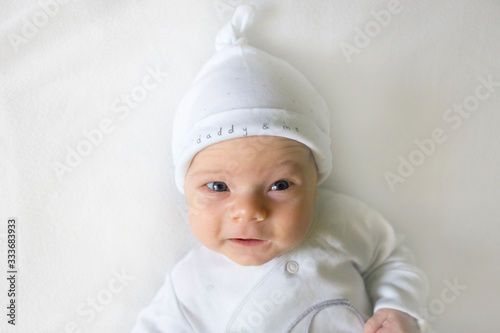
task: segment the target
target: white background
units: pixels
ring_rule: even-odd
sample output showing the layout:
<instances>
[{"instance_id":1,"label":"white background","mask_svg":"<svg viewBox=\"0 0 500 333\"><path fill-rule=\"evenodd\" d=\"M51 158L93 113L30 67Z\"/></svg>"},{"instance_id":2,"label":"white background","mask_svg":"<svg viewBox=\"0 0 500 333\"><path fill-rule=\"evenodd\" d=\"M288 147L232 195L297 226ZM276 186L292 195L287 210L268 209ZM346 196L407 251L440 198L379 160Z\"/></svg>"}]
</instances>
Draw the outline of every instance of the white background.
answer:
<instances>
[{"instance_id":1,"label":"white background","mask_svg":"<svg viewBox=\"0 0 500 333\"><path fill-rule=\"evenodd\" d=\"M390 0L254 1L232 0L135 1L10 1L0 2L0 244L2 248L1 269L6 272L5 235L8 217L18 218L18 245L17 326L6 325L6 279L0 283L2 309L0 327L1 332L129 332L139 310L147 305L172 266L194 243L185 220L183 197L175 191L170 150L171 121L178 102L201 65L214 53L213 43L217 29L229 19L236 4L253 3L259 10L249 37L253 44L292 63L312 81L332 109L333 172L325 186L360 198L384 214L405 237L430 280L428 311L437 332L495 332L496 314L500 306L498 280L500 269L500 214L497 203L500 198L500 114L500 34L498 1L399 1ZM385 174L403 172L399 156L418 165L390 188ZM441 141L420 154L415 140L429 142L435 129L441 132ZM452 107L465 109L459 124ZM480 78L496 82L487 90ZM449 290L448 283L462 285L462 290Z\"/></svg>"}]
</instances>

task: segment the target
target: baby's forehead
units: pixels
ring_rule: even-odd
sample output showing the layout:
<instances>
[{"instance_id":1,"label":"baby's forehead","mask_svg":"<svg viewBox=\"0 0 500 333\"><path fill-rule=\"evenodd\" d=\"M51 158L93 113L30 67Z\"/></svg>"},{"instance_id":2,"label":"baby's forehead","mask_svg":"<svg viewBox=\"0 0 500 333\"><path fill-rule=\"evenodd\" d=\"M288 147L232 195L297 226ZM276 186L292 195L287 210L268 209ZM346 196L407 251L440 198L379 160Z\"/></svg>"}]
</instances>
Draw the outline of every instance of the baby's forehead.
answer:
<instances>
[{"instance_id":1,"label":"baby's forehead","mask_svg":"<svg viewBox=\"0 0 500 333\"><path fill-rule=\"evenodd\" d=\"M220 142L207 147L200 151L193 159L189 168L190 177L215 178L223 176L233 179L242 177L247 180L263 179L269 176L286 175L295 177L301 175L305 177L317 172L316 162L313 153L308 147L297 141L280 137L244 137Z\"/></svg>"},{"instance_id":2,"label":"baby's forehead","mask_svg":"<svg viewBox=\"0 0 500 333\"><path fill-rule=\"evenodd\" d=\"M313 153L307 146L297 141L280 137L258 137L246 137L229 140L217 143L207 147L199 152L195 158L206 166L208 164L230 169L234 168L234 164L247 164L258 168L264 166L275 168L288 168L303 169L311 164L309 161L314 159ZM312 162L313 166L316 163Z\"/></svg>"},{"instance_id":3,"label":"baby's forehead","mask_svg":"<svg viewBox=\"0 0 500 333\"><path fill-rule=\"evenodd\" d=\"M238 138L220 142L207 147L200 151L195 158L203 160L207 163L220 165L225 163L232 164L236 161L240 163L246 163L258 166L265 164L265 165L275 167L298 166L306 164L309 159L314 159L312 151L305 145L297 141L281 137L261 136L248 137Z\"/></svg>"}]
</instances>

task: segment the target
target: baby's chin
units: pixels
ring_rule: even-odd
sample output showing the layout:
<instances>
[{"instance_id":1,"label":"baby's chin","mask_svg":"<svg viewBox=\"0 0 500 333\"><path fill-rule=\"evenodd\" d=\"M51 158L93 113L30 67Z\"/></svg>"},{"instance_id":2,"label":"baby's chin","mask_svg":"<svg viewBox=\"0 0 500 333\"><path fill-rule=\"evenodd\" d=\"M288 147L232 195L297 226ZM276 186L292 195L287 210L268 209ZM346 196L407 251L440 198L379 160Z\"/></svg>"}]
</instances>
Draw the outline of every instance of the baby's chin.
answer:
<instances>
[{"instance_id":1,"label":"baby's chin","mask_svg":"<svg viewBox=\"0 0 500 333\"><path fill-rule=\"evenodd\" d=\"M241 266L260 266L265 264L271 261L286 251L282 251L278 253L266 254L247 254L241 255L243 254L227 253L221 253L230 260L237 264Z\"/></svg>"},{"instance_id":2,"label":"baby's chin","mask_svg":"<svg viewBox=\"0 0 500 333\"><path fill-rule=\"evenodd\" d=\"M268 254L262 253L253 253L255 254L248 253L244 254L240 253L235 253L231 251L217 251L233 262L241 266L258 266L263 265L274 259L277 255Z\"/></svg>"},{"instance_id":3,"label":"baby's chin","mask_svg":"<svg viewBox=\"0 0 500 333\"><path fill-rule=\"evenodd\" d=\"M235 246L234 241L229 247L224 246L214 250L240 266L261 266L286 253L287 253L297 247L301 243L301 239L293 243L287 242L280 242L277 240L269 241L261 245L258 245L253 248L241 248L239 244Z\"/></svg>"},{"instance_id":4,"label":"baby's chin","mask_svg":"<svg viewBox=\"0 0 500 333\"><path fill-rule=\"evenodd\" d=\"M270 258L259 258L239 257L233 258L229 256L226 255L226 257L237 264L241 266L259 266L263 265L267 263L276 257L277 256Z\"/></svg>"}]
</instances>

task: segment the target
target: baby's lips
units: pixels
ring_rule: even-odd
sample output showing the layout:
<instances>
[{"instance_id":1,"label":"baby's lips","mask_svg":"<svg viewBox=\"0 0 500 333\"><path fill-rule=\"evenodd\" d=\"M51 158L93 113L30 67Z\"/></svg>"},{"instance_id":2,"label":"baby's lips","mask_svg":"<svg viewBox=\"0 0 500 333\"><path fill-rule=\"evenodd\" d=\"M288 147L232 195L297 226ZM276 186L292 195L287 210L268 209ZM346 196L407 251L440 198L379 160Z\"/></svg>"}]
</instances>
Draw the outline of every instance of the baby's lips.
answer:
<instances>
[{"instance_id":1,"label":"baby's lips","mask_svg":"<svg viewBox=\"0 0 500 333\"><path fill-rule=\"evenodd\" d=\"M252 238L230 238L229 240L237 244L245 246L258 246L263 245L269 241L267 240Z\"/></svg>"}]
</instances>

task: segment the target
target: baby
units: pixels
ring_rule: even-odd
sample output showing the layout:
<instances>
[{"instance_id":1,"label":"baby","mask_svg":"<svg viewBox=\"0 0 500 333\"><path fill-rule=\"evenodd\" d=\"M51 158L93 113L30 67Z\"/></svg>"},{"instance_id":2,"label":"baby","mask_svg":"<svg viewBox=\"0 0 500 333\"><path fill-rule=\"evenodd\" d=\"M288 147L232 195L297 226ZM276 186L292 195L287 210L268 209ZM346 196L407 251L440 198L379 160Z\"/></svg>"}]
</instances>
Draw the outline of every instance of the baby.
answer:
<instances>
[{"instance_id":1,"label":"baby","mask_svg":"<svg viewBox=\"0 0 500 333\"><path fill-rule=\"evenodd\" d=\"M249 45L243 35L252 22L255 11L252 6L239 6L229 23L217 35L217 52L203 67L179 106L174 124L173 149L177 187L186 196L190 226L194 235L201 244L175 266L151 304L141 312L133 332L199 332L204 333L275 332L424 332L426 324L419 313L425 299L426 278L413 263L411 253L403 246L391 227L378 213L356 200L318 187L330 173L332 158L330 148L328 109L325 102L303 75L286 62Z\"/></svg>"}]
</instances>

